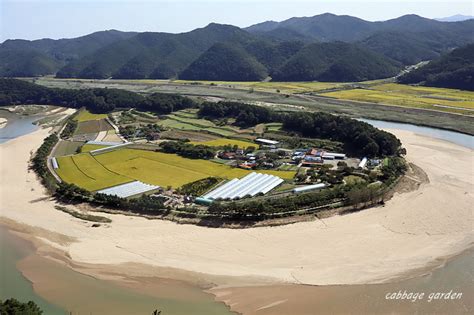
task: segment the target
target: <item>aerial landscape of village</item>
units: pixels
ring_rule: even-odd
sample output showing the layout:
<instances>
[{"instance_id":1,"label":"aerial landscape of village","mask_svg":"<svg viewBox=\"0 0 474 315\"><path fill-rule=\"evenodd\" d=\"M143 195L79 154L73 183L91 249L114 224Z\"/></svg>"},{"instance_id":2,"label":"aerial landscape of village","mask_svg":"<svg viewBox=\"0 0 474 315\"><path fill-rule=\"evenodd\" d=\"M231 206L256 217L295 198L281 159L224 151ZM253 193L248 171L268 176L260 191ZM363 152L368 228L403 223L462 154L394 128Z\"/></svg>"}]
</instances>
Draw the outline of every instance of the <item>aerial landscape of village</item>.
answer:
<instances>
[{"instance_id":1,"label":"aerial landscape of village","mask_svg":"<svg viewBox=\"0 0 474 315\"><path fill-rule=\"evenodd\" d=\"M255 1L212 1L67 1L5 0L0 7L0 315L113 314L245 314L472 314L474 310L474 115L474 22L472 1L380 1Z\"/></svg>"}]
</instances>

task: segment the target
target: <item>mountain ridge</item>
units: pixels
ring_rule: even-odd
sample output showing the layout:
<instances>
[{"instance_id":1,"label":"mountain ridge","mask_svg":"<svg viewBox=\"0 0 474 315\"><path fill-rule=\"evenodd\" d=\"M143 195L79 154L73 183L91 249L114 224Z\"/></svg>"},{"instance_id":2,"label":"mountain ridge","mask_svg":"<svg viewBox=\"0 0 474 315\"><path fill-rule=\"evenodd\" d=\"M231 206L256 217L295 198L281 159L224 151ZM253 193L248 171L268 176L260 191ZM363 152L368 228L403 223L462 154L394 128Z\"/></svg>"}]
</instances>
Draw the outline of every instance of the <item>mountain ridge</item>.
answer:
<instances>
[{"instance_id":1,"label":"mountain ridge","mask_svg":"<svg viewBox=\"0 0 474 315\"><path fill-rule=\"evenodd\" d=\"M271 21L262 22L243 29L232 25L211 23L204 27L177 34L161 32L122 32L115 30L102 31L71 39L42 39L33 41L19 40L8 40L0 45L0 77L55 75L60 78L117 79L165 79L176 78L226 80L260 80L270 75L275 80L333 80L376 79L391 76L405 66L436 58L445 53L474 41L474 20L455 22L442 22L413 15L407 15L385 21L372 22L351 16L327 13L308 17L294 17L281 22ZM345 60L343 52L333 51L331 47L342 47L347 51ZM333 53L334 59L327 55ZM329 46L322 43L334 43Z\"/></svg>"}]
</instances>

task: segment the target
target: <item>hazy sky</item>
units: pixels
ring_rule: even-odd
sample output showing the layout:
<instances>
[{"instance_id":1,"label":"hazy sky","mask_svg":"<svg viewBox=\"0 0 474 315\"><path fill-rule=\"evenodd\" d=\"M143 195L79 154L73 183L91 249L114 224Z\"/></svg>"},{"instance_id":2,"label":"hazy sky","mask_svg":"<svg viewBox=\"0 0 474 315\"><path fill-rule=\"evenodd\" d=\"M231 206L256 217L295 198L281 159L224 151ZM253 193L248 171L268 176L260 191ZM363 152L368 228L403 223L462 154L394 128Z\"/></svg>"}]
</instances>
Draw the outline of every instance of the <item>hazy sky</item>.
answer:
<instances>
[{"instance_id":1,"label":"hazy sky","mask_svg":"<svg viewBox=\"0 0 474 315\"><path fill-rule=\"evenodd\" d=\"M411 13L431 18L451 16L456 14L473 15L473 2L464 0L445 1L405 0L393 1L389 0L367 1L343 0L288 0L284 1L258 0L241 0L237 1L215 0L177 0L173 1L153 0L94 0L0 0L0 43L7 39L18 38L27 39L76 37L100 30L115 29L126 31L143 31L184 32L213 22L245 26L268 20L280 21L295 16L311 16L327 12L351 15L372 21L388 19Z\"/></svg>"}]
</instances>

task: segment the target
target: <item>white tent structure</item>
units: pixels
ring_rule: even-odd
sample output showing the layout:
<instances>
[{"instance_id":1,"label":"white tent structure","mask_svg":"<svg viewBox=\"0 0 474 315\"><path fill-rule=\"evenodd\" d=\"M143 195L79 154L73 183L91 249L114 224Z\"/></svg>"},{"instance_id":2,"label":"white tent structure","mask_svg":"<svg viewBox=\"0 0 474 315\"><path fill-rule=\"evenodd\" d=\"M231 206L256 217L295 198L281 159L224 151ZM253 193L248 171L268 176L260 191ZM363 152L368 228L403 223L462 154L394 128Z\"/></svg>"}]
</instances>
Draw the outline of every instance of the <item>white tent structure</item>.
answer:
<instances>
[{"instance_id":1,"label":"white tent structure","mask_svg":"<svg viewBox=\"0 0 474 315\"><path fill-rule=\"evenodd\" d=\"M138 181L131 182L115 186L97 191L99 193L125 198L136 195L142 194L160 188L160 186L151 185Z\"/></svg>"},{"instance_id":2,"label":"white tent structure","mask_svg":"<svg viewBox=\"0 0 474 315\"><path fill-rule=\"evenodd\" d=\"M202 198L213 200L224 199L239 199L248 196L252 197L260 193L265 194L282 183L284 180L277 176L253 172L240 179L235 178L202 196Z\"/></svg>"}]
</instances>

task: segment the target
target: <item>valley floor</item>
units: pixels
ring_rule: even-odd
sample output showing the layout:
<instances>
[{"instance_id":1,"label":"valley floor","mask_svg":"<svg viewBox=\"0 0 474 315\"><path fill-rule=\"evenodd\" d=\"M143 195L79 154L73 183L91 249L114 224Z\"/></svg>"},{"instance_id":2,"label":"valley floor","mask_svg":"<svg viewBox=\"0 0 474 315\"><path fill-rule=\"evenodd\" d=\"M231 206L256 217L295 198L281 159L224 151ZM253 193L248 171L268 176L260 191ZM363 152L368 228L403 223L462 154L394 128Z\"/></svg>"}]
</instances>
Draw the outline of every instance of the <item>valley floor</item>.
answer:
<instances>
[{"instance_id":1,"label":"valley floor","mask_svg":"<svg viewBox=\"0 0 474 315\"><path fill-rule=\"evenodd\" d=\"M258 104L288 110L299 108L348 115L352 117L402 122L450 130L468 134L474 135L473 113L474 107L474 93L469 91L424 87L416 87L407 85L390 83L384 80L355 83L295 82L232 82L147 80L102 80L56 79L47 77L36 80L37 84L55 88L102 88L106 87L124 89L141 93L151 93L155 92L179 94L211 100L227 99Z\"/></svg>"}]
</instances>

